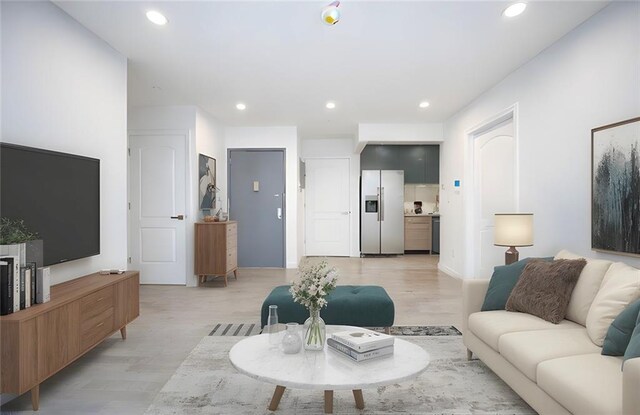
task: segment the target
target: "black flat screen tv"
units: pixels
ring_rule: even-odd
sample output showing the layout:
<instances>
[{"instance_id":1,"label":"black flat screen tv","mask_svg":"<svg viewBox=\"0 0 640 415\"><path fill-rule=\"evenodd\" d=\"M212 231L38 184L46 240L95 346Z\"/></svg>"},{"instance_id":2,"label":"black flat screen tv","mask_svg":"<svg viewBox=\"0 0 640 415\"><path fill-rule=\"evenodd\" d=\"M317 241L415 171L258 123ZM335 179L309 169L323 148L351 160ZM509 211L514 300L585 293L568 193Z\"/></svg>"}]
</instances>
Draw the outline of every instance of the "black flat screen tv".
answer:
<instances>
[{"instance_id":1,"label":"black flat screen tv","mask_svg":"<svg viewBox=\"0 0 640 415\"><path fill-rule=\"evenodd\" d=\"M3 143L0 146L0 216L15 219L22 219L29 230L36 232L43 241L43 261L45 266L52 265L100 254L100 160L81 156Z\"/></svg>"}]
</instances>

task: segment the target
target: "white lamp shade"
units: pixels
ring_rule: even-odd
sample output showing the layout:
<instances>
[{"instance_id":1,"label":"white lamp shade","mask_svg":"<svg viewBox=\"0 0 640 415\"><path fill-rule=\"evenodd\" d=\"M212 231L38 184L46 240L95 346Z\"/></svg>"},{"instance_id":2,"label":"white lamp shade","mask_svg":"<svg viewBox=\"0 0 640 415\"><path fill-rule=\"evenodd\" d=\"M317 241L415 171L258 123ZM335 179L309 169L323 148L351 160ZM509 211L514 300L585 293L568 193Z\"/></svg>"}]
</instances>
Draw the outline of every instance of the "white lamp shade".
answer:
<instances>
[{"instance_id":1,"label":"white lamp shade","mask_svg":"<svg viewBox=\"0 0 640 415\"><path fill-rule=\"evenodd\" d=\"M508 214L495 214L494 245L499 246L514 247L533 246L533 214L527 213L510 213Z\"/></svg>"}]
</instances>

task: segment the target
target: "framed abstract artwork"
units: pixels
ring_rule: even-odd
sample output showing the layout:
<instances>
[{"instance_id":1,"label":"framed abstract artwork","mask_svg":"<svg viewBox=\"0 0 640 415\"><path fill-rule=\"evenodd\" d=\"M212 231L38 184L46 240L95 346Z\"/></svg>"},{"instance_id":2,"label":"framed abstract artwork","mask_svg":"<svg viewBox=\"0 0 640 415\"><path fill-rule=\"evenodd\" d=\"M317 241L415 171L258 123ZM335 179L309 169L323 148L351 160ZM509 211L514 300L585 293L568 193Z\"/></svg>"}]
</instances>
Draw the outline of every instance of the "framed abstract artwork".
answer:
<instances>
[{"instance_id":1,"label":"framed abstract artwork","mask_svg":"<svg viewBox=\"0 0 640 415\"><path fill-rule=\"evenodd\" d=\"M592 249L626 255L640 256L640 117L592 129Z\"/></svg>"},{"instance_id":2,"label":"framed abstract artwork","mask_svg":"<svg viewBox=\"0 0 640 415\"><path fill-rule=\"evenodd\" d=\"M216 160L213 158L199 153L199 205L201 210L209 210L215 208L216 200Z\"/></svg>"}]
</instances>

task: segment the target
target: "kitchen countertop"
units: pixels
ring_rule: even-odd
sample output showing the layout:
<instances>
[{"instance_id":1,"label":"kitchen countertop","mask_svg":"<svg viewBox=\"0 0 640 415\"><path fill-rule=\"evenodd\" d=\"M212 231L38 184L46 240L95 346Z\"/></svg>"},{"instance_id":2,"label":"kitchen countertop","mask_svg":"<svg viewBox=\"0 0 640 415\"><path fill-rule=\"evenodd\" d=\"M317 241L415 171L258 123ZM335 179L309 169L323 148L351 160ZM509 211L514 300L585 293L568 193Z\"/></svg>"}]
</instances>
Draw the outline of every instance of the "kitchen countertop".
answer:
<instances>
[{"instance_id":1,"label":"kitchen countertop","mask_svg":"<svg viewBox=\"0 0 640 415\"><path fill-rule=\"evenodd\" d=\"M440 217L440 215L439 213L429 214L430 213L424 214L406 213L403 215L406 217L420 217L427 216L436 217Z\"/></svg>"}]
</instances>

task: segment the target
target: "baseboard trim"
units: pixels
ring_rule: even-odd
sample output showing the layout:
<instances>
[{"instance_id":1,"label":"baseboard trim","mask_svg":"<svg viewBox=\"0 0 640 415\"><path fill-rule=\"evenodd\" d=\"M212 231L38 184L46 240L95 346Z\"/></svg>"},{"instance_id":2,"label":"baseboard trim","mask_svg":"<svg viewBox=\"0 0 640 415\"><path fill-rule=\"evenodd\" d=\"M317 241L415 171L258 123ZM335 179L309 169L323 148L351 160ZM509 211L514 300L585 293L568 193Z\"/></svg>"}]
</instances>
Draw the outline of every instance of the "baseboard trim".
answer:
<instances>
[{"instance_id":1,"label":"baseboard trim","mask_svg":"<svg viewBox=\"0 0 640 415\"><path fill-rule=\"evenodd\" d=\"M464 280L465 278L460 274L454 270L442 264L442 262L438 262L438 270L452 277L460 280Z\"/></svg>"}]
</instances>

